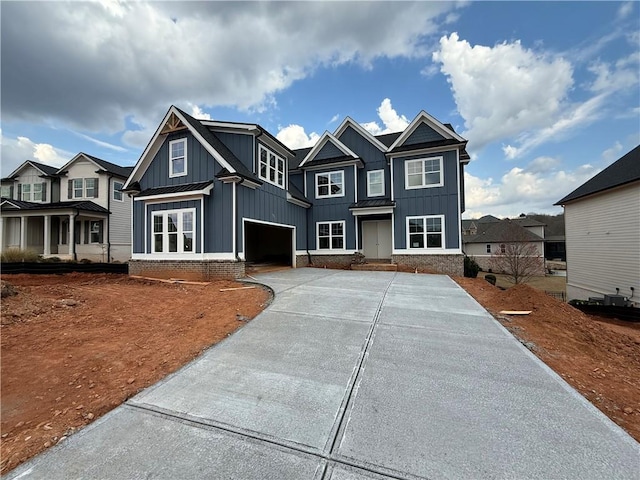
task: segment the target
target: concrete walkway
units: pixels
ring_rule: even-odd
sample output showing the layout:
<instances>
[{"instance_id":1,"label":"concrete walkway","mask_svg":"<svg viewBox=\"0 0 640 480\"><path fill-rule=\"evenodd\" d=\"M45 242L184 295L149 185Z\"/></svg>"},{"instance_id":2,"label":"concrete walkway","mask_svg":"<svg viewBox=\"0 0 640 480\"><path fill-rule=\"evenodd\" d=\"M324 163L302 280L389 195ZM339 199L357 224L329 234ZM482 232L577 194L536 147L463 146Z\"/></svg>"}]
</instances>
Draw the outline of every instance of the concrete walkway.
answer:
<instances>
[{"instance_id":1,"label":"concrete walkway","mask_svg":"<svg viewBox=\"0 0 640 480\"><path fill-rule=\"evenodd\" d=\"M462 289L446 276L308 269L296 269L262 274L258 278L277 292L273 304L245 327L172 376L145 391L69 439L10 473L9 478L67 479L72 478L126 478L315 479L516 478L637 479L640 474L640 445L604 416L522 346Z\"/></svg>"}]
</instances>

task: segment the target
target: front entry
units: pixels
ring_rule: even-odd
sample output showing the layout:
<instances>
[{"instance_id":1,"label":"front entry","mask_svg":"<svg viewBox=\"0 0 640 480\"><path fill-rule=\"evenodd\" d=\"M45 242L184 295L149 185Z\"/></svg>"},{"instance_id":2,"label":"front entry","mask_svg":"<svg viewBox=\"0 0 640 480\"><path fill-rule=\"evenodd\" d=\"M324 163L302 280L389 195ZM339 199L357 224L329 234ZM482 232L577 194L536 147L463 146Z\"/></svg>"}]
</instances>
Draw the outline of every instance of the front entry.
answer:
<instances>
[{"instance_id":1,"label":"front entry","mask_svg":"<svg viewBox=\"0 0 640 480\"><path fill-rule=\"evenodd\" d=\"M363 255L368 259L391 259L392 247L391 220L378 220L376 221L362 221Z\"/></svg>"}]
</instances>

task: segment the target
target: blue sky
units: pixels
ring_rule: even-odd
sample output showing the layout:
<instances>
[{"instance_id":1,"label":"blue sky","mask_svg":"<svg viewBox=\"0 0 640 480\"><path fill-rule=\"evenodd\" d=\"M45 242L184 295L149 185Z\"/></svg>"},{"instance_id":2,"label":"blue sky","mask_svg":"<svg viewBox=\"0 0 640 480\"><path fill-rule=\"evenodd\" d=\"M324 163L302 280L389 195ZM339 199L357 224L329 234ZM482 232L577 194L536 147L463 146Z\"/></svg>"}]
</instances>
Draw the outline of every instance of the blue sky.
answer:
<instances>
[{"instance_id":1,"label":"blue sky","mask_svg":"<svg viewBox=\"0 0 640 480\"><path fill-rule=\"evenodd\" d=\"M123 165L134 165L171 103L199 117L259 123L292 148L308 146L326 130L333 132L347 114L376 134L400 130L422 110L454 126L467 140L472 159L466 173L467 219L484 214L508 216L531 212L560 213L552 204L640 143L640 4L636 2L270 2L99 2L1 2L1 100L2 156L0 166L3 177L28 158L59 167L80 151Z\"/></svg>"}]
</instances>

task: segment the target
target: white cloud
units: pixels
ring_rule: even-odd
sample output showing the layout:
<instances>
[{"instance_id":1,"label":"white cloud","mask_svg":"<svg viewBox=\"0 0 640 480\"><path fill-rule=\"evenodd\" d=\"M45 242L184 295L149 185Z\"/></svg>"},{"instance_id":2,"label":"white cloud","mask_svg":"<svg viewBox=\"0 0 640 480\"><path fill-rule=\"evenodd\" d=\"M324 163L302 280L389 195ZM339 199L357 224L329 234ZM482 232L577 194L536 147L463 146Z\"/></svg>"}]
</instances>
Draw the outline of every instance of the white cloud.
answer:
<instances>
[{"instance_id":1,"label":"white cloud","mask_svg":"<svg viewBox=\"0 0 640 480\"><path fill-rule=\"evenodd\" d=\"M622 144L618 141L616 141L613 146L607 149L602 152L602 157L607 163L611 163L619 158L621 155L623 148Z\"/></svg>"},{"instance_id":2,"label":"white cloud","mask_svg":"<svg viewBox=\"0 0 640 480\"><path fill-rule=\"evenodd\" d=\"M334 115L328 123L328 124L332 124L336 122L340 119L340 114L338 113Z\"/></svg>"},{"instance_id":3,"label":"white cloud","mask_svg":"<svg viewBox=\"0 0 640 480\"><path fill-rule=\"evenodd\" d=\"M97 139L87 135L77 132L72 132L75 134L101 147L105 148L119 152L125 152L128 150L123 147L106 142Z\"/></svg>"},{"instance_id":4,"label":"white cloud","mask_svg":"<svg viewBox=\"0 0 640 480\"><path fill-rule=\"evenodd\" d=\"M538 157L523 168L515 167L507 171L497 182L492 178L482 178L465 171L465 197L467 210L465 214L466 219L474 217L480 212L489 213L495 216L514 216L524 212L549 213L560 211L553 204L572 191L600 171L589 164L581 165L572 170L559 169L561 163L558 159L550 157Z\"/></svg>"},{"instance_id":5,"label":"white cloud","mask_svg":"<svg viewBox=\"0 0 640 480\"><path fill-rule=\"evenodd\" d=\"M292 124L288 126L280 129L276 136L277 139L291 149L295 149L309 147L313 146L319 139L320 135L315 132L311 132L308 136L305 132L304 128L299 125Z\"/></svg>"},{"instance_id":6,"label":"white cloud","mask_svg":"<svg viewBox=\"0 0 640 480\"><path fill-rule=\"evenodd\" d=\"M60 167L70 160L75 155L71 153L47 143L37 143L26 137L22 136L15 138L6 137L0 133L1 163L2 176L8 175L27 160L33 160L54 167Z\"/></svg>"},{"instance_id":7,"label":"white cloud","mask_svg":"<svg viewBox=\"0 0 640 480\"><path fill-rule=\"evenodd\" d=\"M404 130L410 123L404 115L399 115L393 108L389 98L384 98L377 110L378 115L384 126L383 128L375 121L364 123L360 125L372 134L377 135L396 132Z\"/></svg>"},{"instance_id":8,"label":"white cloud","mask_svg":"<svg viewBox=\"0 0 640 480\"><path fill-rule=\"evenodd\" d=\"M463 134L472 148L479 149L494 141L516 136L527 130L548 126L550 119L558 118L573 82L571 64L566 60L524 48L519 41L498 44L493 47L478 45L472 46L465 40L461 40L456 32L440 38L440 49L433 54L433 61L441 63L441 72L448 77L460 115L464 118L466 130Z\"/></svg>"},{"instance_id":9,"label":"white cloud","mask_svg":"<svg viewBox=\"0 0 640 480\"><path fill-rule=\"evenodd\" d=\"M199 106L194 104L195 105L191 105L191 116L197 119L202 120L210 120L212 119L210 114L204 112Z\"/></svg>"},{"instance_id":10,"label":"white cloud","mask_svg":"<svg viewBox=\"0 0 640 480\"><path fill-rule=\"evenodd\" d=\"M633 11L634 6L633 5L634 2L625 2L623 3L622 3L618 10L617 15L619 19L623 19L629 16Z\"/></svg>"}]
</instances>

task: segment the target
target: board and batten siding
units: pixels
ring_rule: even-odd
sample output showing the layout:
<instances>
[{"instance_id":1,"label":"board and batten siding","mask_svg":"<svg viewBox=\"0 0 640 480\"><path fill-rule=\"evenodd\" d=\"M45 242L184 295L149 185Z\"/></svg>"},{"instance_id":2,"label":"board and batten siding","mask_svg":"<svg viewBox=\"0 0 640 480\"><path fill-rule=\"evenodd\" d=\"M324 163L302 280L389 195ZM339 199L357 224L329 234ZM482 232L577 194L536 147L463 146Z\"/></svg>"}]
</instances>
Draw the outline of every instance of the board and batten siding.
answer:
<instances>
[{"instance_id":1,"label":"board and batten siding","mask_svg":"<svg viewBox=\"0 0 640 480\"><path fill-rule=\"evenodd\" d=\"M631 300L640 306L640 181L635 183L572 202L564 206L565 220L567 264L567 299L587 299L591 296L602 296L606 294L616 294L616 288L620 288L620 294L628 297L635 296ZM634 293L629 287L634 287Z\"/></svg>"}]
</instances>

